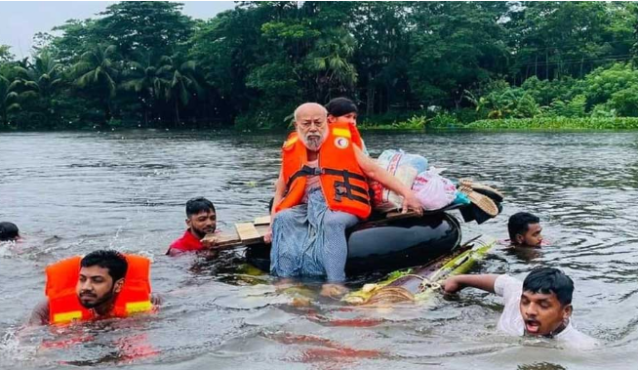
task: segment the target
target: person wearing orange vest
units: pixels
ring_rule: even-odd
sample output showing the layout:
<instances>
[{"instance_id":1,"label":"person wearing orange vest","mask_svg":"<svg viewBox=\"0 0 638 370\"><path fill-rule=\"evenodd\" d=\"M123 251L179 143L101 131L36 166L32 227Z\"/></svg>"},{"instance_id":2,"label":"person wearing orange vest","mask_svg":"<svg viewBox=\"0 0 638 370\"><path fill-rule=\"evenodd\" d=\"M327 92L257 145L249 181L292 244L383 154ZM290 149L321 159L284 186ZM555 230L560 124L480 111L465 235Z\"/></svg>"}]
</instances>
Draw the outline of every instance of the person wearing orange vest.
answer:
<instances>
[{"instance_id":1,"label":"person wearing orange vest","mask_svg":"<svg viewBox=\"0 0 638 370\"><path fill-rule=\"evenodd\" d=\"M45 291L47 299L36 306L29 321L31 325L68 324L73 322L115 317L125 317L132 314L154 312L160 303L159 297L151 294L150 279L150 260L145 257L129 254L125 255L113 250L99 250L90 253L83 257L72 257L50 265L46 269L47 278Z\"/></svg>"},{"instance_id":2,"label":"person wearing orange vest","mask_svg":"<svg viewBox=\"0 0 638 370\"><path fill-rule=\"evenodd\" d=\"M330 100L325 106L328 113L327 119L329 124L340 123L345 123L353 127L352 131L358 133L357 128L356 130L358 114L358 109L355 103L350 99L343 97L340 97ZM360 148L364 154L370 156L362 139L360 139Z\"/></svg>"},{"instance_id":3,"label":"person wearing orange vest","mask_svg":"<svg viewBox=\"0 0 638 370\"><path fill-rule=\"evenodd\" d=\"M306 276L325 277L327 281L322 290L323 295L335 296L345 293L345 289L341 284L345 279L345 265L348 251L345 230L370 215L371 209L367 179L375 180L404 197L403 212L412 209L421 214L422 209L418 200L411 190L384 170L362 152L360 136L355 126L344 123L327 124L328 113L324 107L316 103L304 103L295 110L295 132L291 133L282 149L282 167L276 185L273 207L271 213L272 222L270 231L265 237L266 242L272 242L270 273L283 278Z\"/></svg>"}]
</instances>

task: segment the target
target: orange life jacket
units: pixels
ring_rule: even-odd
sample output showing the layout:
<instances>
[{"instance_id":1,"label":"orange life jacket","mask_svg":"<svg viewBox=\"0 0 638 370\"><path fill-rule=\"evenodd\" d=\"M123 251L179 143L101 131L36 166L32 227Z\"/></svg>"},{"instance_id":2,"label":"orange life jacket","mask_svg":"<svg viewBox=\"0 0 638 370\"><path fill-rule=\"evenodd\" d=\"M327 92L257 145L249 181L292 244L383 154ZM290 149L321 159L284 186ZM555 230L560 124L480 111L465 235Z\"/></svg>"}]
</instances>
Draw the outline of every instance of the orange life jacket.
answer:
<instances>
[{"instance_id":1,"label":"orange life jacket","mask_svg":"<svg viewBox=\"0 0 638 370\"><path fill-rule=\"evenodd\" d=\"M352 138L352 142L356 145L361 149L362 149L362 139L356 125L352 124L348 124L348 128L350 131ZM333 123L330 127L334 127Z\"/></svg>"},{"instance_id":2,"label":"orange life jacket","mask_svg":"<svg viewBox=\"0 0 638 370\"><path fill-rule=\"evenodd\" d=\"M90 320L94 318L93 311L82 306L76 292L76 286L79 278L80 264L82 257L76 256L58 262L47 267L46 272L47 279L45 292L48 298L49 306L49 323L54 324L63 324L78 320ZM150 273L150 259L135 255L125 255L128 266L123 286L115 300L112 314L108 317L125 317L133 313L148 312L154 310L151 301L151 288L149 279Z\"/></svg>"},{"instance_id":3,"label":"orange life jacket","mask_svg":"<svg viewBox=\"0 0 638 370\"><path fill-rule=\"evenodd\" d=\"M371 211L369 191L367 180L356 159L353 144L361 147L361 139L355 126L346 124L330 124L328 128L328 135L319 151L318 160L318 168L307 167L307 148L299 138L296 132L290 134L282 149L283 165L283 179L287 186L287 193L276 208L276 212L298 205L302 201L305 191L307 176L319 175L323 194L329 208L334 211L343 211L357 216L363 219L367 218Z\"/></svg>"}]
</instances>

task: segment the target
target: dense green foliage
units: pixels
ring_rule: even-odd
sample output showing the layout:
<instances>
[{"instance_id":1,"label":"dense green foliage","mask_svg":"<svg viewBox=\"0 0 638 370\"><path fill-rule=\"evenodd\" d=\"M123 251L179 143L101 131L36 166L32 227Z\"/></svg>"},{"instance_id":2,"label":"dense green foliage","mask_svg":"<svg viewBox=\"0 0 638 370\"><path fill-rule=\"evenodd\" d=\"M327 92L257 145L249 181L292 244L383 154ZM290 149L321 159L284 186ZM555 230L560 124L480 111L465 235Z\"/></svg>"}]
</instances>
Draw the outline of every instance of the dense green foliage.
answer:
<instances>
[{"instance_id":1,"label":"dense green foliage","mask_svg":"<svg viewBox=\"0 0 638 370\"><path fill-rule=\"evenodd\" d=\"M619 120L614 117L638 117L638 71L633 67L637 55L638 5L628 2L303 2L238 2L235 8L208 20L196 20L181 14L182 4L170 2L121 2L111 5L95 19L69 21L55 29L56 35L40 33L34 37L34 55L17 61L8 47L0 45L0 129L66 129L130 127L189 128L233 126L244 129L282 127L296 105L305 101L325 102L337 96L348 96L360 103L362 126L416 129L429 126L452 127L483 119L501 119L509 125L529 125L515 119L535 118L534 125L580 122L590 127L631 127L633 120ZM472 127L483 127L481 120Z\"/></svg>"},{"instance_id":2,"label":"dense green foliage","mask_svg":"<svg viewBox=\"0 0 638 370\"><path fill-rule=\"evenodd\" d=\"M549 117L545 118L520 118L487 120L478 120L463 127L474 129L540 129L544 129L591 130L622 130L629 129L634 130L638 129L638 117L600 118L594 118L590 117L584 118L554 117L552 118Z\"/></svg>"}]
</instances>

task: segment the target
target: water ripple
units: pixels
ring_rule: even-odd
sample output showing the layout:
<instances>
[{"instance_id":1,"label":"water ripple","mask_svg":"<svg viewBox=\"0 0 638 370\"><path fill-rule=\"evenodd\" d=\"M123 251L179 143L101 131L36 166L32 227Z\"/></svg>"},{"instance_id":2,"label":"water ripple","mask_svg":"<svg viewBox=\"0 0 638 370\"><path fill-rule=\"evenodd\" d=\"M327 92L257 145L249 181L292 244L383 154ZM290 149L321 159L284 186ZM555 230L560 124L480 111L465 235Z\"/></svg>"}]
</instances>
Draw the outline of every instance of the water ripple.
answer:
<instances>
[{"instance_id":1,"label":"water ripple","mask_svg":"<svg viewBox=\"0 0 638 370\"><path fill-rule=\"evenodd\" d=\"M10 283L0 284L0 362L23 369L59 366L61 361L105 368L133 362L140 368L287 368L299 369L420 368L471 369L516 368L529 370L590 369L625 369L638 358L633 350L638 339L638 288L638 211L638 133L514 133L510 132L468 133L388 134L363 133L368 147L375 156L388 147L424 155L450 178L469 177L495 185L507 195L503 215L482 225L464 224L464 235L490 234L505 240L507 217L522 209L540 215L550 247L529 253L495 250L478 270L493 273L508 273L522 278L536 265L562 267L575 280L574 321L578 328L607 342L605 348L586 355L557 350L552 342L536 342L502 336L494 328L502 306L498 298L471 290L454 300L439 300L427 307L391 311L349 311L332 302L315 299L311 308L290 307L291 296L274 291L271 278L233 275L223 263L207 264L190 257L171 259L162 256L169 244L184 232L184 201L195 196L207 196L216 203L221 228L230 229L234 223L265 214L280 164L280 148L285 134L245 135L223 132L167 132L152 130L120 133L0 133L0 219L18 223L25 238L16 244L0 244L0 281ZM44 351L40 342L74 338L69 332L56 333L43 328L27 335L19 331L31 308L43 297L44 267L57 259L106 247L153 256L153 289L164 294L166 303L159 314L149 319L128 319L119 324L85 329L96 338ZM380 320L378 326L344 327L333 324L346 320ZM242 256L240 251L225 261L233 264ZM123 348L131 349L139 357L123 356Z\"/></svg>"}]
</instances>

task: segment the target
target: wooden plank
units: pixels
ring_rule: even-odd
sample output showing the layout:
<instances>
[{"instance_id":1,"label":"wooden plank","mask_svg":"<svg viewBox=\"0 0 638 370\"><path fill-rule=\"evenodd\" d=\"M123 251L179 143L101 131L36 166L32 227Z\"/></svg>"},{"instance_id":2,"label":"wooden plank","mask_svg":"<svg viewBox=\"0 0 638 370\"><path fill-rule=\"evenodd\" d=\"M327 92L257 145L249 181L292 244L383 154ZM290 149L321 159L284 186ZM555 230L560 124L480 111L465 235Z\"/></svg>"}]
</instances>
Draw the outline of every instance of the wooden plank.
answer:
<instances>
[{"instance_id":1,"label":"wooden plank","mask_svg":"<svg viewBox=\"0 0 638 370\"><path fill-rule=\"evenodd\" d=\"M271 220L270 216L261 216L263 217L258 217L254 219L254 222L253 222L255 226L264 225L270 225L271 221Z\"/></svg>"},{"instance_id":2,"label":"wooden plank","mask_svg":"<svg viewBox=\"0 0 638 370\"><path fill-rule=\"evenodd\" d=\"M219 248L223 249L242 245L242 241L237 234L233 232L234 233L230 234L225 233L220 235L221 234L208 234L201 240L204 245L210 244L214 245L215 249Z\"/></svg>"},{"instance_id":3,"label":"wooden plank","mask_svg":"<svg viewBox=\"0 0 638 370\"><path fill-rule=\"evenodd\" d=\"M231 231L220 234L208 234L201 240L205 244L214 245L211 249L230 249L263 242L263 236L269 231L269 224L261 225L254 225L251 223L241 223L235 225L237 232ZM243 239L238 235L243 235L245 239ZM241 234L239 234L239 230L241 230Z\"/></svg>"},{"instance_id":4,"label":"wooden plank","mask_svg":"<svg viewBox=\"0 0 638 370\"><path fill-rule=\"evenodd\" d=\"M255 227L259 233L262 238L266 233L267 233L270 228L270 225L268 224L264 225L255 225Z\"/></svg>"},{"instance_id":5,"label":"wooden plank","mask_svg":"<svg viewBox=\"0 0 638 370\"><path fill-rule=\"evenodd\" d=\"M221 250L226 249L231 249L237 247L242 247L246 245L240 240L238 239L234 240L231 240L215 244L211 249L217 249Z\"/></svg>"},{"instance_id":6,"label":"wooden plank","mask_svg":"<svg viewBox=\"0 0 638 370\"><path fill-rule=\"evenodd\" d=\"M246 244L250 244L261 241L262 237L255 227L254 223L239 223L234 225L241 241Z\"/></svg>"},{"instance_id":7,"label":"wooden plank","mask_svg":"<svg viewBox=\"0 0 638 370\"><path fill-rule=\"evenodd\" d=\"M405 218L418 217L417 213L413 211L409 211L405 213L403 213L399 211L394 211L396 212L388 212L386 215L386 219L391 220L401 219Z\"/></svg>"}]
</instances>

